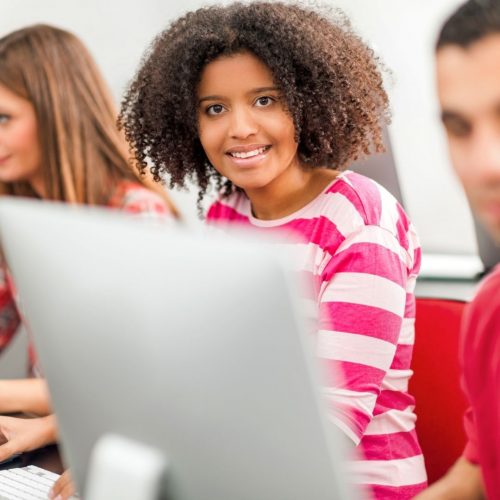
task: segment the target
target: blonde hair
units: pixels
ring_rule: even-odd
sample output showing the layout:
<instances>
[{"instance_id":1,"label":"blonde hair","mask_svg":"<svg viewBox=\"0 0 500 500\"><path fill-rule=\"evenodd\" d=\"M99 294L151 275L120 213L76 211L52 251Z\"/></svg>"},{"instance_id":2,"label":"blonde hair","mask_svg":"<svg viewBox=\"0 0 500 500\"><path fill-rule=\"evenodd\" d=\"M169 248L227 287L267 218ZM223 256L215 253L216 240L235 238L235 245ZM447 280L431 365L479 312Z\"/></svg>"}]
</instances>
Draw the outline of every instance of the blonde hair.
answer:
<instances>
[{"instance_id":1,"label":"blonde hair","mask_svg":"<svg viewBox=\"0 0 500 500\"><path fill-rule=\"evenodd\" d=\"M19 96L30 101L34 108L37 119L45 197L52 200L93 205L105 205L120 180L138 181L162 196L175 214L176 210L163 189L153 186L149 179L140 177L130 165L127 144L116 126L116 112L111 95L91 55L82 42L74 35L62 29L40 24L15 31L0 39L0 83ZM1 185L2 192L15 195L37 196L32 187L26 182L16 182Z\"/></svg>"}]
</instances>

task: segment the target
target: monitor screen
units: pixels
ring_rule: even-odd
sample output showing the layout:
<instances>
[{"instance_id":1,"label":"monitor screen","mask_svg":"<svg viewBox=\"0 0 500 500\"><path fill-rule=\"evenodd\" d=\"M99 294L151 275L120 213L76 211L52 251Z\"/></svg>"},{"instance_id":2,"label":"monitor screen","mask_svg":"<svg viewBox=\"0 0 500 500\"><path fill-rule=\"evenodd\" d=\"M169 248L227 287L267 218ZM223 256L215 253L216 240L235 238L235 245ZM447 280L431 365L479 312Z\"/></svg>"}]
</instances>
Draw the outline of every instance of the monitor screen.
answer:
<instances>
[{"instance_id":1,"label":"monitor screen","mask_svg":"<svg viewBox=\"0 0 500 500\"><path fill-rule=\"evenodd\" d=\"M150 227L121 215L111 215L96 209L72 209L61 206L16 200L0 202L0 230L3 246L47 378L60 427L64 456L72 469L80 492L85 495L90 457L95 443L109 432L152 447L164 456L168 467L160 488L175 500L335 499L354 498L344 472L340 439L333 424L327 420L318 392L318 377L310 342L301 326L300 311L290 277L268 247L239 238L231 240L213 235L193 235L160 226ZM123 453L114 466L125 473L132 458Z\"/></svg>"}]
</instances>

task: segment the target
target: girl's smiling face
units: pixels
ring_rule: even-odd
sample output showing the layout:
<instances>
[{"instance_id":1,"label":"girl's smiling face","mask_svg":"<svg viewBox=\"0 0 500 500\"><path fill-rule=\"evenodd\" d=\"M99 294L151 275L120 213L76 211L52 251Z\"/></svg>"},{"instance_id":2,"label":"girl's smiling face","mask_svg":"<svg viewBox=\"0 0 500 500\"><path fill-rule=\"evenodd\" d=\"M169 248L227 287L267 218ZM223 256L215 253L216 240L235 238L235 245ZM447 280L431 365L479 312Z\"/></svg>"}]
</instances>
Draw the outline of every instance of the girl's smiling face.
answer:
<instances>
[{"instance_id":1,"label":"girl's smiling face","mask_svg":"<svg viewBox=\"0 0 500 500\"><path fill-rule=\"evenodd\" d=\"M286 110L279 90L268 67L251 53L244 52L228 56L220 57L207 65L203 70L198 88L198 125L200 141L209 160L216 170L246 192L250 198L253 191L260 191L286 184L286 179L301 167L297 154L298 145L295 141L295 129L292 117Z\"/></svg>"}]
</instances>

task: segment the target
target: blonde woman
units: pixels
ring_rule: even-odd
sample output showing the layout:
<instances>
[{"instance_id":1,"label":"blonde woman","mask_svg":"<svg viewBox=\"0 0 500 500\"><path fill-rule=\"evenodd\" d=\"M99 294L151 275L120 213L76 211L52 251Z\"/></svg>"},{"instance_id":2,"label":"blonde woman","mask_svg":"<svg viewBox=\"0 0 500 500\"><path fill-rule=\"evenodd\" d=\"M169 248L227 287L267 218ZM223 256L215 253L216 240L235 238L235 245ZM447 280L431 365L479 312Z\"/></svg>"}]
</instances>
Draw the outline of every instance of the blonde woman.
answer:
<instances>
[{"instance_id":1,"label":"blonde woman","mask_svg":"<svg viewBox=\"0 0 500 500\"><path fill-rule=\"evenodd\" d=\"M158 189L136 175L128 160L128 147L115 126L116 114L111 96L92 57L79 39L69 32L46 25L35 25L11 33L0 39L0 190L4 195L20 196L78 204L101 206L136 214L165 217L178 217L175 208L162 189ZM5 441L0 447L0 462L15 454L36 448L56 440L56 428L46 387L37 364L36 353L30 344L29 353L29 371L32 378L21 380L0 380L0 413L24 412L33 413L42 417L28 420L0 416L0 431ZM3 264L0 268L0 351L8 345L18 329L21 319L16 306L14 287L8 275L8 271Z\"/></svg>"}]
</instances>

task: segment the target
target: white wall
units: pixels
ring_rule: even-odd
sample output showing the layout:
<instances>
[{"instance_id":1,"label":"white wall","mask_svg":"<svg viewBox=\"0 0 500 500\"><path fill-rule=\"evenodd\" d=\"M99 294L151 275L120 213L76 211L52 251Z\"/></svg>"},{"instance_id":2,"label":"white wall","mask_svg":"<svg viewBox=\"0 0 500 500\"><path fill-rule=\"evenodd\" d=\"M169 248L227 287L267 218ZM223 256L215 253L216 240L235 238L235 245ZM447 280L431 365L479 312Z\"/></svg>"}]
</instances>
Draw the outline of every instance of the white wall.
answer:
<instances>
[{"instance_id":1,"label":"white wall","mask_svg":"<svg viewBox=\"0 0 500 500\"><path fill-rule=\"evenodd\" d=\"M143 52L154 36L166 26L171 19L199 5L200 0L184 0L180 2L172 2L160 0L0 0L0 34L3 35L12 30L33 23L43 22L55 25L72 31L82 38L95 57L113 89L118 99L121 95L127 82L132 76Z\"/></svg>"},{"instance_id":2,"label":"white wall","mask_svg":"<svg viewBox=\"0 0 500 500\"><path fill-rule=\"evenodd\" d=\"M463 0L353 0L334 0L349 16L358 32L362 34L392 71L392 77L387 78L387 88L390 94L393 119L389 131L406 206L418 228L424 250L432 252L461 253L476 253L476 243L469 209L461 188L454 176L449 162L443 132L440 125L434 78L434 43L442 22Z\"/></svg>"},{"instance_id":3,"label":"white wall","mask_svg":"<svg viewBox=\"0 0 500 500\"><path fill-rule=\"evenodd\" d=\"M409 211L417 226L425 250L455 253L474 253L476 249L470 214L461 190L451 171L439 122L434 88L433 45L437 30L443 18L461 0L330 0L331 3L344 9L360 32L373 46L393 72L392 81L389 88L392 104L393 120L390 133L404 197ZM203 4L198 0L185 0L181 3L164 0L0 0L0 35L32 22L49 22L74 31L86 42L98 61L119 100L127 81L131 78L143 51L154 35L162 29L172 17ZM189 220L197 223L194 196L181 193L174 196Z\"/></svg>"}]
</instances>

